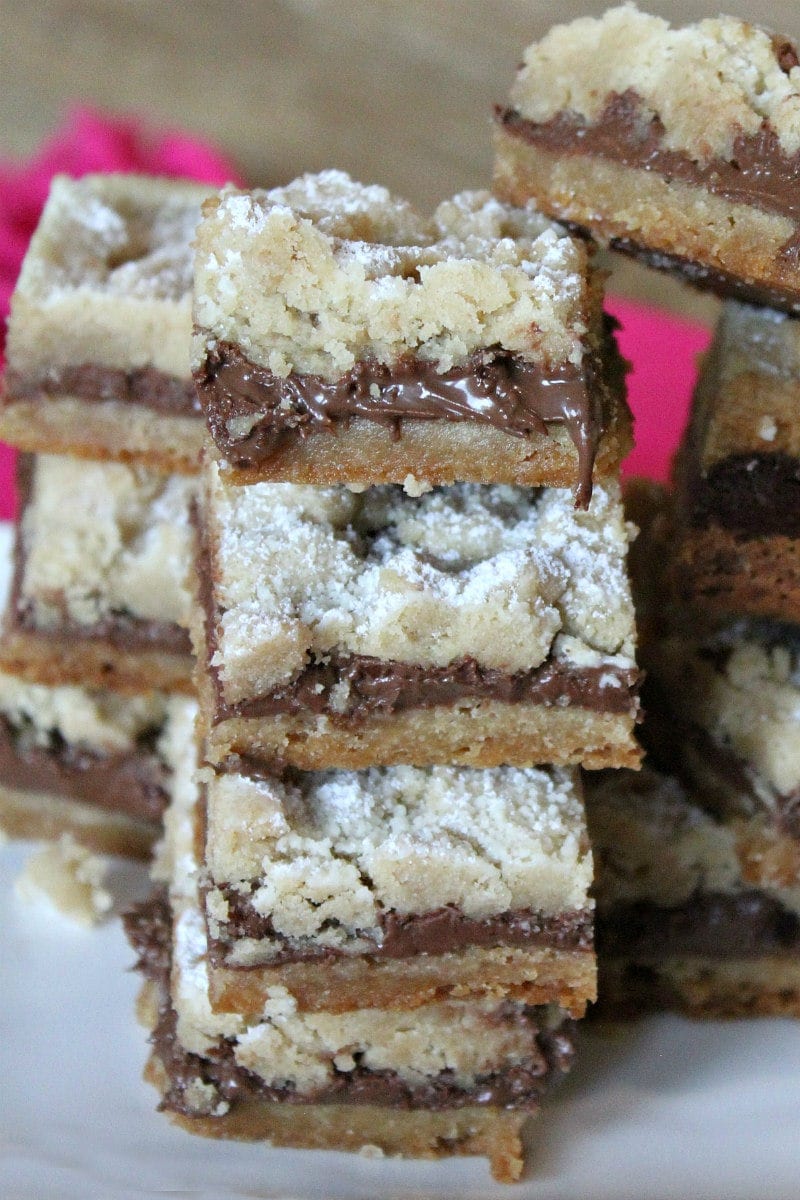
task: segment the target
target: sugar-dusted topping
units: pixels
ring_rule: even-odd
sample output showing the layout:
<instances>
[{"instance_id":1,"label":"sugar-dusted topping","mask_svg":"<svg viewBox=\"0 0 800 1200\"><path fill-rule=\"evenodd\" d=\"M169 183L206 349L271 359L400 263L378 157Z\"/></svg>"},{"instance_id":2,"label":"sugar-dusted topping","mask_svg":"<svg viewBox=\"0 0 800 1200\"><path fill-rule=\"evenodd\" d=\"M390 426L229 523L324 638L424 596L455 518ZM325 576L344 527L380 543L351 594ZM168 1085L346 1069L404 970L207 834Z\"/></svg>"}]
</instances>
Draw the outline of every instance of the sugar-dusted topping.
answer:
<instances>
[{"instance_id":1,"label":"sugar-dusted topping","mask_svg":"<svg viewBox=\"0 0 800 1200\"><path fill-rule=\"evenodd\" d=\"M212 465L208 475L207 518L216 550L214 599L219 609L217 667L229 702L270 690L291 677L311 659L335 651L441 667L468 654L487 666L514 672L538 666L546 659L558 633L606 656L632 655L633 613L625 569L628 536L616 485L597 485L588 511L575 510L569 490L461 484L409 498L399 487L372 488L363 493L286 484L253 484L244 489L225 485Z\"/></svg>"},{"instance_id":2,"label":"sugar-dusted topping","mask_svg":"<svg viewBox=\"0 0 800 1200\"><path fill-rule=\"evenodd\" d=\"M276 933L293 939L313 938L316 944L362 949L366 939L380 943L379 915L389 911L423 913L454 904L469 917L480 918L520 908L550 914L587 907L592 871L579 786L574 772L552 769L434 767L427 769L402 766L367 770L308 773L292 783L229 773L208 778L207 866L212 879L252 888L251 904L272 921Z\"/></svg>"},{"instance_id":3,"label":"sugar-dusted topping","mask_svg":"<svg viewBox=\"0 0 800 1200\"><path fill-rule=\"evenodd\" d=\"M192 241L199 218L201 202L210 189L201 185L126 175L88 175L77 181L60 175L54 179L45 209L20 276L18 289L44 303L56 301L65 293L77 291L133 298L178 300L187 297L192 285Z\"/></svg>"},{"instance_id":4,"label":"sugar-dusted topping","mask_svg":"<svg viewBox=\"0 0 800 1200\"><path fill-rule=\"evenodd\" d=\"M527 118L541 123L564 111L591 121L599 118L610 95L634 91L644 102L646 112L657 114L663 124L665 146L697 156L702 161L730 154L737 134L757 135L766 120L776 131L783 151L790 156L800 150L800 72L795 55L778 55L782 42L767 31L732 17L720 16L675 29L664 19L640 12L632 2L611 9L599 18L586 17L551 29L544 38L527 49L510 101Z\"/></svg>"},{"instance_id":5,"label":"sugar-dusted topping","mask_svg":"<svg viewBox=\"0 0 800 1200\"><path fill-rule=\"evenodd\" d=\"M166 714L167 700L162 694L154 692L138 696L123 696L106 690L67 686L49 686L29 683L12 675L0 673L0 713L16 730L24 745L47 747L65 743L71 747L109 753L123 753L134 749L141 736L161 729Z\"/></svg>"},{"instance_id":6,"label":"sugar-dusted topping","mask_svg":"<svg viewBox=\"0 0 800 1200\"><path fill-rule=\"evenodd\" d=\"M36 458L32 494L22 516L21 531L25 553L21 601L31 607L41 627L55 627L67 619L88 627L115 613L126 613L140 619L186 623L189 601L187 582L190 557L189 507L196 485L191 478L164 475L117 463L98 463L45 454Z\"/></svg>"},{"instance_id":7,"label":"sugar-dusted topping","mask_svg":"<svg viewBox=\"0 0 800 1200\"><path fill-rule=\"evenodd\" d=\"M204 206L204 219L198 231L195 288L195 361L201 364L209 347L223 341L237 343L248 358L283 377L296 370L334 378L365 357L388 363L411 353L446 370L480 347L500 346L545 363L582 362L587 313L587 253L581 243L531 209L513 209L483 192L465 193L441 205L429 222L383 188L357 184L338 171L316 176L305 176L284 188L244 193L230 188Z\"/></svg>"}]
</instances>

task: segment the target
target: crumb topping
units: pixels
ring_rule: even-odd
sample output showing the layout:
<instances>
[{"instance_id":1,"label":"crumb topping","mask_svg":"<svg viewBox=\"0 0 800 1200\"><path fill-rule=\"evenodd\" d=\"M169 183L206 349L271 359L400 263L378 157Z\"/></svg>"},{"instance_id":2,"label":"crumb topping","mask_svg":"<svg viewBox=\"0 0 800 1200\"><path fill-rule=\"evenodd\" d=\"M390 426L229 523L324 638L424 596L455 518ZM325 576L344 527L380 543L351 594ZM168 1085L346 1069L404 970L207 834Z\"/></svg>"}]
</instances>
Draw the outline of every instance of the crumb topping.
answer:
<instances>
[{"instance_id":1,"label":"crumb topping","mask_svg":"<svg viewBox=\"0 0 800 1200\"><path fill-rule=\"evenodd\" d=\"M215 602L220 611L214 659L228 703L268 692L291 677L309 661L335 651L440 667L469 654L486 666L512 672L535 668L545 660L559 635L564 646L633 660L633 611L624 563L630 532L624 521L616 484L596 485L589 510L575 510L570 490L461 484L410 497L399 487L380 487L358 494L347 489L261 483L242 488L223 484L213 464L207 475L207 515L214 555Z\"/></svg>"},{"instance_id":2,"label":"crumb topping","mask_svg":"<svg viewBox=\"0 0 800 1200\"><path fill-rule=\"evenodd\" d=\"M503 204L485 192L464 193L442 204L428 221L383 188L358 184L339 171L327 171L270 191L241 192L229 188L204 207L204 218L198 231L195 276L195 365L219 342L234 342L251 361L284 377L295 371L335 379L366 357L388 364L409 353L436 364L442 372L462 363L474 350L497 345L551 365L583 361L587 305L587 258L585 246L531 208L517 209Z\"/></svg>"}]
</instances>

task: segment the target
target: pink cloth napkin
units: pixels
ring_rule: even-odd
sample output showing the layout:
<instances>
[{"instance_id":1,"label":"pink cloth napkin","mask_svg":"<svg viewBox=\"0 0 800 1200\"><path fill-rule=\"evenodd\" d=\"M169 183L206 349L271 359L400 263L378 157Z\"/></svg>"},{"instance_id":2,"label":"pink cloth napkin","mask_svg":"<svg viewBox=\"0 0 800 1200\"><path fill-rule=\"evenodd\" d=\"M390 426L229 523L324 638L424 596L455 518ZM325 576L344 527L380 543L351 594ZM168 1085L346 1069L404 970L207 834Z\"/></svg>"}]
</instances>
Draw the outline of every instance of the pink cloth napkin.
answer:
<instances>
[{"instance_id":1,"label":"pink cloth napkin","mask_svg":"<svg viewBox=\"0 0 800 1200\"><path fill-rule=\"evenodd\" d=\"M606 307L621 323L618 337L621 353L633 364L628 379L628 396L635 423L635 448L623 465L623 476L640 475L663 481L667 479L671 460L685 426L697 373L698 360L711 341L711 332L705 326L654 308L612 296L607 299Z\"/></svg>"},{"instance_id":2,"label":"pink cloth napkin","mask_svg":"<svg viewBox=\"0 0 800 1200\"><path fill-rule=\"evenodd\" d=\"M0 352L3 345L8 304L27 245L38 220L53 174L64 173L77 177L93 171L134 172L190 178L216 186L228 181L241 182L234 165L211 145L176 130L156 130L134 117L113 115L83 106L74 108L60 129L29 159L20 163L0 159ZM629 397L636 424L636 448L624 465L624 474L643 474L662 481L667 477L670 461L684 425L694 383L698 355L707 347L711 335L703 326L655 309L611 296L606 306L622 325L619 336L622 353L634 366L628 381ZM0 520L14 517L13 451L0 443Z\"/></svg>"},{"instance_id":3,"label":"pink cloth napkin","mask_svg":"<svg viewBox=\"0 0 800 1200\"><path fill-rule=\"evenodd\" d=\"M156 129L133 116L112 114L79 105L70 112L61 127L43 143L33 156L21 162L0 159L0 368L8 306L26 248L40 216L53 175L61 173L76 177L93 172L138 172L152 175L182 177L219 186L228 181L242 182L236 167L212 145L178 130ZM0 443L0 520L14 515L13 451Z\"/></svg>"}]
</instances>

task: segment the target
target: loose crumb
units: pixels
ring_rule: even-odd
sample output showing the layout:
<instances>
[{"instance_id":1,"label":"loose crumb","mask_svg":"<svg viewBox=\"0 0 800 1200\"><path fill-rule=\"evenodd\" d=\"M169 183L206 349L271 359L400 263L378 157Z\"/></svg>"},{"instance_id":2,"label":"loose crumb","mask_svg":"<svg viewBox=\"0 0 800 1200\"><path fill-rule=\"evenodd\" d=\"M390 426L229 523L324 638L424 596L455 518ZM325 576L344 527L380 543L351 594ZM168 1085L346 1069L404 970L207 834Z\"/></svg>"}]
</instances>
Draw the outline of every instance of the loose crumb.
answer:
<instances>
[{"instance_id":1,"label":"loose crumb","mask_svg":"<svg viewBox=\"0 0 800 1200\"><path fill-rule=\"evenodd\" d=\"M44 897L59 913L83 926L92 926L101 922L109 913L113 904L112 894L102 885L108 870L106 862L79 845L71 835L65 834L55 843L45 846L30 857L15 884L16 894L26 902L36 902Z\"/></svg>"}]
</instances>

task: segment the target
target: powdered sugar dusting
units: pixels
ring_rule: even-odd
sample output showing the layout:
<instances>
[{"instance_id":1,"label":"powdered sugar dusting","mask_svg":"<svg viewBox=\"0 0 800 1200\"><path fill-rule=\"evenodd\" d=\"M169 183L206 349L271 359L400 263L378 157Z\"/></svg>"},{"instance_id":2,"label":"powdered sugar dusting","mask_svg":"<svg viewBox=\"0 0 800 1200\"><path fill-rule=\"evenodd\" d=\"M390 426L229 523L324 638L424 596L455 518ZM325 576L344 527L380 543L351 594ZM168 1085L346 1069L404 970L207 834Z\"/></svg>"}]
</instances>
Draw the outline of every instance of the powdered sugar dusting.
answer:
<instances>
[{"instance_id":1,"label":"powdered sugar dusting","mask_svg":"<svg viewBox=\"0 0 800 1200\"><path fill-rule=\"evenodd\" d=\"M234 341L251 360L281 375L307 371L335 377L366 356L388 363L410 352L447 370L483 345L501 346L538 360L579 363L583 354L588 264L584 246L533 209L505 206L485 192L464 193L441 205L429 221L381 187L358 184L342 173L332 171L302 177L284 188L246 193L226 188L216 206L209 205L198 233L194 310L198 330L194 352L198 363L217 340Z\"/></svg>"},{"instance_id":2,"label":"powdered sugar dusting","mask_svg":"<svg viewBox=\"0 0 800 1200\"><path fill-rule=\"evenodd\" d=\"M588 512L575 511L569 490L462 484L409 498L399 487L379 487L357 495L344 488L318 488L286 484L255 484L243 489L224 485L212 465L208 478L207 517L216 547L216 602L221 611L216 659L226 696L231 701L268 691L300 670L309 660L335 651L442 667L463 656L474 656L484 665L512 672L534 668L547 659L557 635L568 635L571 646L610 657L622 655L632 662L633 612L625 568L628 535L616 485L598 485Z\"/></svg>"}]
</instances>

